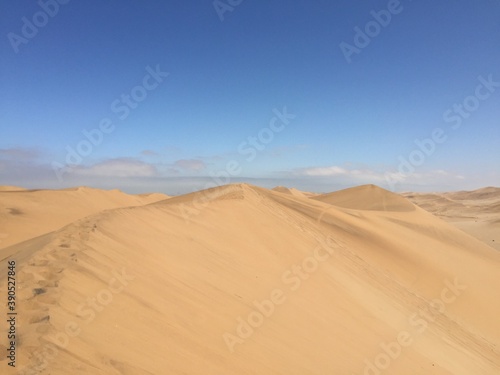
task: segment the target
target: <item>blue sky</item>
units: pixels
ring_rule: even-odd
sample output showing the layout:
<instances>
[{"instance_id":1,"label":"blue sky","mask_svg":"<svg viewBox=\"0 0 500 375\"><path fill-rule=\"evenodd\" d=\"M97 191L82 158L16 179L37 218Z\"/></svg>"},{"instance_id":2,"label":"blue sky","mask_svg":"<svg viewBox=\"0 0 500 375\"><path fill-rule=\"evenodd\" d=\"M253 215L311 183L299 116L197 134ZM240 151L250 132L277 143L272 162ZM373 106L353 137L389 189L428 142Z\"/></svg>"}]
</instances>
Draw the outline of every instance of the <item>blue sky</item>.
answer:
<instances>
[{"instance_id":1,"label":"blue sky","mask_svg":"<svg viewBox=\"0 0 500 375\"><path fill-rule=\"evenodd\" d=\"M329 191L370 182L394 191L425 191L471 189L500 184L500 4L497 0L387 1L316 0L230 1L112 1L42 0L38 2L20 0L0 3L0 130L0 184L40 188L60 188L79 185L121 189L130 192L160 191L175 195L215 184L244 181L267 187L286 185L313 191Z\"/></svg>"}]
</instances>

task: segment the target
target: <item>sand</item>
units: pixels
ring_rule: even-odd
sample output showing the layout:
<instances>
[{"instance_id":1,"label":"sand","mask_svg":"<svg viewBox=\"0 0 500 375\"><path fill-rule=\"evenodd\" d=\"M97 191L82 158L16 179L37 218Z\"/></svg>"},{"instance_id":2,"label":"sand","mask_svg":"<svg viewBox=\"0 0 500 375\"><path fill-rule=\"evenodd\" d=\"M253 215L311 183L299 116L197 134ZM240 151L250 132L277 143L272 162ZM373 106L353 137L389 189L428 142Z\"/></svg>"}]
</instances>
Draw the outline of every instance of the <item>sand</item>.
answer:
<instances>
[{"instance_id":1,"label":"sand","mask_svg":"<svg viewBox=\"0 0 500 375\"><path fill-rule=\"evenodd\" d=\"M500 250L500 188L488 187L472 191L465 191L446 193L435 193L427 194L407 193L403 195L415 204L423 208L458 228L484 242L495 249Z\"/></svg>"},{"instance_id":2,"label":"sand","mask_svg":"<svg viewBox=\"0 0 500 375\"><path fill-rule=\"evenodd\" d=\"M0 191L24 191L28 190L28 189L21 187L16 186L0 185Z\"/></svg>"},{"instance_id":3,"label":"sand","mask_svg":"<svg viewBox=\"0 0 500 375\"><path fill-rule=\"evenodd\" d=\"M0 249L58 229L79 219L105 210L121 207L142 205L169 198L164 194L156 194L130 195L117 190L106 191L87 187L82 187L59 190L30 190L9 186L0 186Z\"/></svg>"},{"instance_id":4,"label":"sand","mask_svg":"<svg viewBox=\"0 0 500 375\"><path fill-rule=\"evenodd\" d=\"M18 260L19 338L17 353L19 373L65 374L321 374L464 374L498 374L500 370L500 302L498 298L500 252L410 202L405 198L372 185L311 197L238 184L140 204L141 197L124 198L123 193L87 190L65 207L80 213L73 221L63 209L52 211L50 218L59 223L37 237L7 247L10 258ZM34 221L46 217L34 207L47 205L51 195L32 191L2 201L4 206L27 211ZM107 202L101 210L83 215L90 202ZM0 357L2 373L13 374L5 358ZM5 275L0 272L0 290L6 291ZM5 343L6 324L0 326L1 343ZM10 230L26 224L16 218ZM112 199L119 208L108 207ZM67 191L53 193L66 197ZM87 203L76 203L85 196ZM6 270L5 258L0 265Z\"/></svg>"},{"instance_id":5,"label":"sand","mask_svg":"<svg viewBox=\"0 0 500 375\"><path fill-rule=\"evenodd\" d=\"M307 197L311 198L312 197L319 195L320 194L315 193L302 191L295 188L289 188L281 186L276 187L271 190L300 197L304 198Z\"/></svg>"}]
</instances>

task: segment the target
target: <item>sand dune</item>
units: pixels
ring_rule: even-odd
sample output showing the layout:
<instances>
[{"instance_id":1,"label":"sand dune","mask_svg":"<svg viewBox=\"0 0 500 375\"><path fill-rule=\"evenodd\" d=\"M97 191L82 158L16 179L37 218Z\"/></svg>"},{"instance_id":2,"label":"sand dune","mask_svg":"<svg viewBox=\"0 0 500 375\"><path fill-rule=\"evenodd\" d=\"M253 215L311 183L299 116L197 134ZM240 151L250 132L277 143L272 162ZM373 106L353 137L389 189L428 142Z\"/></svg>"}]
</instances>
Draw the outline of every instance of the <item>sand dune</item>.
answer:
<instances>
[{"instance_id":1,"label":"sand dune","mask_svg":"<svg viewBox=\"0 0 500 375\"><path fill-rule=\"evenodd\" d=\"M76 220L103 210L121 207L142 205L169 198L165 195L159 194L136 196L126 194L118 190L105 191L86 187L82 187L59 190L28 190L20 188L6 187L0 187L0 249L58 229Z\"/></svg>"},{"instance_id":2,"label":"sand dune","mask_svg":"<svg viewBox=\"0 0 500 375\"><path fill-rule=\"evenodd\" d=\"M22 335L18 345L20 366L53 375L60 374L329 374L498 374L500 370L500 302L498 296L500 253L395 194L373 186L363 186L311 199L240 183L168 199L147 205L109 210L80 219L55 232L9 248L19 259L19 300Z\"/></svg>"},{"instance_id":3,"label":"sand dune","mask_svg":"<svg viewBox=\"0 0 500 375\"><path fill-rule=\"evenodd\" d=\"M414 210L414 206L407 200L397 195L374 185L364 185L356 187L325 194L313 197L313 199L340 207L363 210L386 211L410 211Z\"/></svg>"},{"instance_id":4,"label":"sand dune","mask_svg":"<svg viewBox=\"0 0 500 375\"><path fill-rule=\"evenodd\" d=\"M402 195L407 198L415 204L479 239L495 249L500 250L500 188L488 187L472 191L466 191L442 193L406 193Z\"/></svg>"}]
</instances>

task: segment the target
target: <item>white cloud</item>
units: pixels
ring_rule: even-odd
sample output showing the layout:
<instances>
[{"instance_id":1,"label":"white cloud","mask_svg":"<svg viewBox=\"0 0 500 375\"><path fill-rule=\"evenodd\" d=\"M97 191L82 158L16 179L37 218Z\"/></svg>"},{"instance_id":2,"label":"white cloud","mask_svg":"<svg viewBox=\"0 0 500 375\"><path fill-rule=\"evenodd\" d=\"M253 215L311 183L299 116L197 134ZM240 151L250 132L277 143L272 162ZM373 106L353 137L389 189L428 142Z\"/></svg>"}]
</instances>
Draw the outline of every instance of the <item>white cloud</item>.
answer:
<instances>
[{"instance_id":1,"label":"white cloud","mask_svg":"<svg viewBox=\"0 0 500 375\"><path fill-rule=\"evenodd\" d=\"M344 175L349 173L346 169L336 166L332 166L330 167L325 167L307 168L300 170L298 170L300 175L301 174L302 174L306 176L331 176Z\"/></svg>"},{"instance_id":2,"label":"white cloud","mask_svg":"<svg viewBox=\"0 0 500 375\"><path fill-rule=\"evenodd\" d=\"M185 170L194 171L200 171L206 168L206 164L202 160L194 159L180 159L182 160L177 160L174 164L174 166Z\"/></svg>"},{"instance_id":3,"label":"white cloud","mask_svg":"<svg viewBox=\"0 0 500 375\"><path fill-rule=\"evenodd\" d=\"M89 166L72 167L71 173L84 176L103 176L126 177L151 177L157 174L156 168L153 165L132 159L120 158L122 159L112 159Z\"/></svg>"},{"instance_id":4,"label":"white cloud","mask_svg":"<svg viewBox=\"0 0 500 375\"><path fill-rule=\"evenodd\" d=\"M398 172L388 172L384 170L376 170L367 168L357 169L338 166L334 165L325 167L314 167L297 169L292 172L292 176L305 177L311 181L315 180L324 182L328 181L339 184L355 185L371 183L387 188L393 188L397 183L400 187L419 186L429 186L453 184L453 180L457 186L466 179L464 176L443 170L433 170L419 173L405 174Z\"/></svg>"},{"instance_id":5,"label":"white cloud","mask_svg":"<svg viewBox=\"0 0 500 375\"><path fill-rule=\"evenodd\" d=\"M297 175L313 177L349 177L356 181L363 180L368 180L373 182L378 181L382 181L385 177L384 173L375 171L368 169L349 169L338 166L331 166L327 167L315 167L299 169L295 170L293 174Z\"/></svg>"}]
</instances>

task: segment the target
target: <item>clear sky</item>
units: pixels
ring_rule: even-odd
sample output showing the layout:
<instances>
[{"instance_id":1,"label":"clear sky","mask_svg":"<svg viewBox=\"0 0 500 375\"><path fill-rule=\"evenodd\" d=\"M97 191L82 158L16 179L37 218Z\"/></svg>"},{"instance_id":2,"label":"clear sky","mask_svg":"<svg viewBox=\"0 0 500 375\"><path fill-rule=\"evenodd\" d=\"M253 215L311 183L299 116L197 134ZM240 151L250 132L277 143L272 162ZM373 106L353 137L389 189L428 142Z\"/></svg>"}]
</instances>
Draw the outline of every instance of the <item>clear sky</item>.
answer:
<instances>
[{"instance_id":1,"label":"clear sky","mask_svg":"<svg viewBox=\"0 0 500 375\"><path fill-rule=\"evenodd\" d=\"M425 191L469 189L500 184L500 2L496 0L385 1L321 0L227 0L215 1L49 0L33 1L21 0L0 2L0 184L52 188L86 185L136 192L156 191L177 194L215 184L245 181L265 187L285 185L313 191L329 191L370 182L394 191Z\"/></svg>"}]
</instances>

